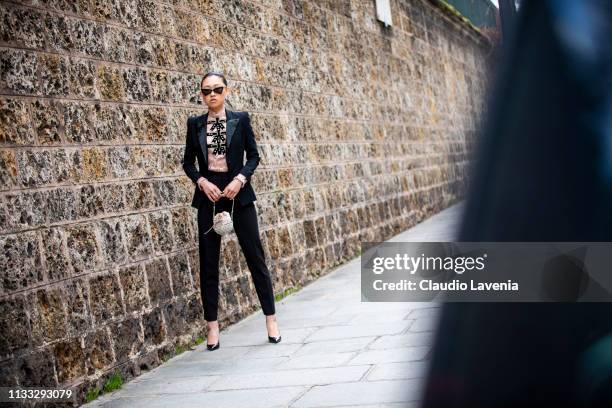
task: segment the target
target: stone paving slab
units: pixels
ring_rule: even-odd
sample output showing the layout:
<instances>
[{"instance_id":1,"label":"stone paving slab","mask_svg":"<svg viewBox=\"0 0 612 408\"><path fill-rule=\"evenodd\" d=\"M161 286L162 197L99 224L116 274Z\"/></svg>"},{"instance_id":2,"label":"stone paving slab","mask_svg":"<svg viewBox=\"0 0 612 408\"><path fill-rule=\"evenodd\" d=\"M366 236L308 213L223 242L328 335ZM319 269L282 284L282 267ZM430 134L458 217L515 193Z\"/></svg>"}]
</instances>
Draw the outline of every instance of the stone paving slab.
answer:
<instances>
[{"instance_id":1,"label":"stone paving slab","mask_svg":"<svg viewBox=\"0 0 612 408\"><path fill-rule=\"evenodd\" d=\"M259 311L228 328L221 328L220 349L210 352L203 344L172 359L126 384L122 389L104 395L84 407L229 407L233 408L248 407L417 407L430 355L439 314L439 304L424 302L360 302L360 261L358 257L277 303L277 313L282 342L278 344L268 343L264 315ZM388 241L455 241L457 223L463 202L449 208Z\"/></svg>"},{"instance_id":2,"label":"stone paving slab","mask_svg":"<svg viewBox=\"0 0 612 408\"><path fill-rule=\"evenodd\" d=\"M131 397L123 394L106 402L101 406L112 408L166 408L170 407L191 408L215 407L257 408L268 407L272 408L279 407L286 407L291 401L304 393L305 387L275 387L244 390L214 391L195 393L173 394L163 393L163 389L158 390L159 394L146 396L140 395Z\"/></svg>"},{"instance_id":3,"label":"stone paving slab","mask_svg":"<svg viewBox=\"0 0 612 408\"><path fill-rule=\"evenodd\" d=\"M292 407L323 407L336 405L355 406L359 404L392 403L415 401L419 400L422 383L421 379L409 379L407 380L388 380L351 382L337 383L321 386L315 386L290 405Z\"/></svg>"},{"instance_id":4,"label":"stone paving slab","mask_svg":"<svg viewBox=\"0 0 612 408\"><path fill-rule=\"evenodd\" d=\"M366 373L370 369L369 365L344 366L320 368L279 370L269 370L264 373L260 373L256 376L248 374L234 374L224 376L210 385L208 389L213 390L236 389L249 389L301 385L305 385L309 386L343 382L358 382Z\"/></svg>"}]
</instances>

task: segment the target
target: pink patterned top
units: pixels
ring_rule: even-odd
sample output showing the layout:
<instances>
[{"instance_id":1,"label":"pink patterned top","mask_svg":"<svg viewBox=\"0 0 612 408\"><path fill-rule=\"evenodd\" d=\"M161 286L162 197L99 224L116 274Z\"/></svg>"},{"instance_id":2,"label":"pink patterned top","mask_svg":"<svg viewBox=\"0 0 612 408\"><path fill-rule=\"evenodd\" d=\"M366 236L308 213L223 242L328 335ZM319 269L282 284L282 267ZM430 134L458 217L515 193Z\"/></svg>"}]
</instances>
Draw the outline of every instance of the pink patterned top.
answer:
<instances>
[{"instance_id":1,"label":"pink patterned top","mask_svg":"<svg viewBox=\"0 0 612 408\"><path fill-rule=\"evenodd\" d=\"M209 110L208 113L207 125L208 171L227 172L228 168L226 160L226 118L225 107L219 113Z\"/></svg>"}]
</instances>

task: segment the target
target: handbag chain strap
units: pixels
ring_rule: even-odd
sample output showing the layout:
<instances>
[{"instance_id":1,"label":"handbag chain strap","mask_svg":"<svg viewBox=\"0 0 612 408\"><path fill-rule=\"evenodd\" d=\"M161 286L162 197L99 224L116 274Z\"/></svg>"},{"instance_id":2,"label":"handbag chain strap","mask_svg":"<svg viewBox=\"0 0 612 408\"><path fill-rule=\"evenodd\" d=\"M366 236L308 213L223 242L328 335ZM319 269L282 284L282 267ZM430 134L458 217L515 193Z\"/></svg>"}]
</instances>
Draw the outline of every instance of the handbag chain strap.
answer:
<instances>
[{"instance_id":1,"label":"handbag chain strap","mask_svg":"<svg viewBox=\"0 0 612 408\"><path fill-rule=\"evenodd\" d=\"M212 228L213 230L214 225L214 221L215 211L216 202L213 202L213 225L203 234L207 234ZM232 202L231 219L233 220L234 203L235 201L236 200L232 199L231 198Z\"/></svg>"}]
</instances>

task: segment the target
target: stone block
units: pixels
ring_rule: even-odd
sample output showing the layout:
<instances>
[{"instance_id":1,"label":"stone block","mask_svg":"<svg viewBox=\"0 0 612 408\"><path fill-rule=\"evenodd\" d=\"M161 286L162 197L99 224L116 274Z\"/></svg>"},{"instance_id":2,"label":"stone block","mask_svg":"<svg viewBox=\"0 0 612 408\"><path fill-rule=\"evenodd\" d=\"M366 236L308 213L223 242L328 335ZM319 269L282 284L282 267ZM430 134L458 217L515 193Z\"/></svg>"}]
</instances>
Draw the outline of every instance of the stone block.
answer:
<instances>
[{"instance_id":1,"label":"stone block","mask_svg":"<svg viewBox=\"0 0 612 408\"><path fill-rule=\"evenodd\" d=\"M85 219L95 217L104 212L103 203L103 198L101 194L101 190L93 185L86 185L76 189L76 194L78 198L77 211L78 218Z\"/></svg>"},{"instance_id":2,"label":"stone block","mask_svg":"<svg viewBox=\"0 0 612 408\"><path fill-rule=\"evenodd\" d=\"M199 247L194 248L187 250L190 270L191 272L193 285L195 290L198 291L200 290L200 266Z\"/></svg>"},{"instance_id":3,"label":"stone block","mask_svg":"<svg viewBox=\"0 0 612 408\"><path fill-rule=\"evenodd\" d=\"M126 97L128 101L147 102L151 100L151 86L147 70L140 68L131 68L122 68L122 76L124 84L124 89Z\"/></svg>"},{"instance_id":4,"label":"stone block","mask_svg":"<svg viewBox=\"0 0 612 408\"><path fill-rule=\"evenodd\" d=\"M187 320L186 318L189 311L188 305L184 298L178 298L175 302L171 302L163 306L163 312L167 330L167 339L173 339L187 331Z\"/></svg>"},{"instance_id":5,"label":"stone block","mask_svg":"<svg viewBox=\"0 0 612 408\"><path fill-rule=\"evenodd\" d=\"M193 190L194 186L192 181L186 177L183 177L176 179L172 182L175 192L175 203L180 204L190 204L193 194Z\"/></svg>"},{"instance_id":6,"label":"stone block","mask_svg":"<svg viewBox=\"0 0 612 408\"><path fill-rule=\"evenodd\" d=\"M136 134L137 118L137 110L133 107L129 105L121 105L114 108L117 115L117 120L115 124L115 129L118 133L121 140L130 140L134 138Z\"/></svg>"},{"instance_id":7,"label":"stone block","mask_svg":"<svg viewBox=\"0 0 612 408\"><path fill-rule=\"evenodd\" d=\"M132 265L120 268L119 271L120 282L123 290L126 312L128 313L140 311L144 308L149 307L149 300L147 296L147 288L146 286L144 269L142 265L138 264L139 265Z\"/></svg>"},{"instance_id":8,"label":"stone block","mask_svg":"<svg viewBox=\"0 0 612 408\"><path fill-rule=\"evenodd\" d=\"M96 324L100 324L117 317L123 316L123 305L118 278L116 274L112 273L94 276L89 279L91 312Z\"/></svg>"},{"instance_id":9,"label":"stone block","mask_svg":"<svg viewBox=\"0 0 612 408\"><path fill-rule=\"evenodd\" d=\"M257 302L256 294L255 289L251 284L250 278L246 274L238 277L233 285L237 286L237 292L239 295L239 304L244 305L249 305Z\"/></svg>"},{"instance_id":10,"label":"stone block","mask_svg":"<svg viewBox=\"0 0 612 408\"><path fill-rule=\"evenodd\" d=\"M65 102L63 105L63 110L64 116L63 121L65 129L66 142L80 144L93 142L96 138L94 130L95 128L93 123L94 113L93 105L86 103Z\"/></svg>"},{"instance_id":11,"label":"stone block","mask_svg":"<svg viewBox=\"0 0 612 408\"><path fill-rule=\"evenodd\" d=\"M139 115L136 116L137 120L136 127L136 139L145 142L162 142L166 140L167 130L166 115L166 111L162 108L155 107L155 108L138 109Z\"/></svg>"},{"instance_id":12,"label":"stone block","mask_svg":"<svg viewBox=\"0 0 612 408\"><path fill-rule=\"evenodd\" d=\"M227 278L232 279L236 277L240 272L240 260L239 253L241 250L236 238L227 241L221 245L220 260L220 278L223 279ZM194 249L198 250L198 265L199 263L199 246Z\"/></svg>"},{"instance_id":13,"label":"stone block","mask_svg":"<svg viewBox=\"0 0 612 408\"><path fill-rule=\"evenodd\" d=\"M26 302L23 296L19 295L12 298L7 298L0 300L0 313L3 317L0 321L0 359L4 359L14 353L26 349L29 345L29 340L30 336L28 335L30 328L26 308Z\"/></svg>"},{"instance_id":14,"label":"stone block","mask_svg":"<svg viewBox=\"0 0 612 408\"><path fill-rule=\"evenodd\" d=\"M70 180L70 173L75 171L75 169L69 167L68 160L69 162L70 158L65 148L61 148L56 148L50 149L51 160L49 163L53 177L54 182L58 184L63 184Z\"/></svg>"},{"instance_id":15,"label":"stone block","mask_svg":"<svg viewBox=\"0 0 612 408\"><path fill-rule=\"evenodd\" d=\"M152 36L147 33L141 32L135 32L132 37L133 45L135 52L135 60L137 64L142 65L155 65L155 58L153 50L153 44L156 37Z\"/></svg>"},{"instance_id":16,"label":"stone block","mask_svg":"<svg viewBox=\"0 0 612 408\"><path fill-rule=\"evenodd\" d=\"M164 71L152 71L154 70L148 72L149 76L149 80L151 85L151 97L153 101L158 102L165 103L169 101L168 74Z\"/></svg>"},{"instance_id":17,"label":"stone block","mask_svg":"<svg viewBox=\"0 0 612 408\"><path fill-rule=\"evenodd\" d=\"M109 168L109 174L111 178L123 178L128 176L131 174L132 156L132 149L128 146L119 146L110 148L107 152L108 156Z\"/></svg>"},{"instance_id":18,"label":"stone block","mask_svg":"<svg viewBox=\"0 0 612 408\"><path fill-rule=\"evenodd\" d=\"M336 265L335 264L338 258L334 251L334 245L332 244L326 244L323 249L325 254L325 258L328 266Z\"/></svg>"},{"instance_id":19,"label":"stone block","mask_svg":"<svg viewBox=\"0 0 612 408\"><path fill-rule=\"evenodd\" d=\"M14 387L18 385L18 382L16 377L15 360L11 359L6 359L8 360L0 361L0 386L5 387Z\"/></svg>"},{"instance_id":20,"label":"stone block","mask_svg":"<svg viewBox=\"0 0 612 408\"><path fill-rule=\"evenodd\" d=\"M172 205L180 203L179 199L178 201L176 186L174 180L152 180L154 207L168 207Z\"/></svg>"},{"instance_id":21,"label":"stone block","mask_svg":"<svg viewBox=\"0 0 612 408\"><path fill-rule=\"evenodd\" d=\"M68 96L70 92L69 89L69 81L65 80L68 78L69 64L67 57L58 56L57 54L42 54L39 59L40 81L40 87L39 92L46 96Z\"/></svg>"},{"instance_id":22,"label":"stone block","mask_svg":"<svg viewBox=\"0 0 612 408\"><path fill-rule=\"evenodd\" d=\"M38 191L30 192L25 191L16 194L10 193L5 196L5 200L7 211L7 217L6 224L8 228L15 230L37 227L43 224L47 221L45 217L47 212L45 196L42 192Z\"/></svg>"},{"instance_id":23,"label":"stone block","mask_svg":"<svg viewBox=\"0 0 612 408\"><path fill-rule=\"evenodd\" d=\"M43 280L41 256L39 250L38 233L34 231L22 232L24 233L0 236L0 246L3 250L0 253L0 265L3 265L2 288L4 292L11 292L27 288L31 286L39 284Z\"/></svg>"},{"instance_id":24,"label":"stone block","mask_svg":"<svg viewBox=\"0 0 612 408\"><path fill-rule=\"evenodd\" d=\"M107 369L114 361L113 350L107 326L87 334L84 338L84 342L85 346L84 351L86 358L86 364L87 374L92 375L97 371Z\"/></svg>"},{"instance_id":25,"label":"stone block","mask_svg":"<svg viewBox=\"0 0 612 408\"><path fill-rule=\"evenodd\" d=\"M88 0L78 0L74 1L66 0L50 0L45 3L45 6L52 10L59 12L75 14L82 13L88 13L89 9Z\"/></svg>"},{"instance_id":26,"label":"stone block","mask_svg":"<svg viewBox=\"0 0 612 408\"><path fill-rule=\"evenodd\" d=\"M174 242L171 225L172 223L170 213L169 211L160 211L154 212L148 214L154 251L165 253L169 252L174 246Z\"/></svg>"},{"instance_id":27,"label":"stone block","mask_svg":"<svg viewBox=\"0 0 612 408\"><path fill-rule=\"evenodd\" d=\"M157 258L146 263L145 267L148 283L149 298L152 306L156 306L160 303L170 299L172 296L172 292L169 273L165 258Z\"/></svg>"},{"instance_id":28,"label":"stone block","mask_svg":"<svg viewBox=\"0 0 612 408\"><path fill-rule=\"evenodd\" d=\"M172 279L173 292L175 296L182 296L192 292L193 288L187 255L186 251L182 251L169 255L168 256L168 262Z\"/></svg>"},{"instance_id":29,"label":"stone block","mask_svg":"<svg viewBox=\"0 0 612 408\"><path fill-rule=\"evenodd\" d=\"M91 148L86 148L82 150L83 162L83 167L82 169L84 178L89 181L99 181L103 180L107 177L108 171L107 154L106 149L102 148L93 147Z\"/></svg>"},{"instance_id":30,"label":"stone block","mask_svg":"<svg viewBox=\"0 0 612 408\"><path fill-rule=\"evenodd\" d=\"M13 369L13 373L17 378L21 387L48 387L55 388L58 384L55 375L55 363L52 349L46 346L44 349L35 351L21 356L15 360L15 365Z\"/></svg>"},{"instance_id":31,"label":"stone block","mask_svg":"<svg viewBox=\"0 0 612 408\"><path fill-rule=\"evenodd\" d=\"M10 7L9 5L3 5L0 10L2 17L2 39L14 46L27 48L44 49L44 32L37 23L42 20L44 15L40 10L25 8Z\"/></svg>"},{"instance_id":32,"label":"stone block","mask_svg":"<svg viewBox=\"0 0 612 408\"><path fill-rule=\"evenodd\" d=\"M45 207L42 207L42 210L46 211L48 217L47 222L52 223L72 221L77 219L77 196L72 188L58 188L54 189L43 191L45 203Z\"/></svg>"},{"instance_id":33,"label":"stone block","mask_svg":"<svg viewBox=\"0 0 612 408\"><path fill-rule=\"evenodd\" d=\"M44 35L46 42L46 47L51 50L57 52L66 53L73 49L74 45L70 32L69 20L66 16L49 13L44 14L44 30L39 31Z\"/></svg>"},{"instance_id":34,"label":"stone block","mask_svg":"<svg viewBox=\"0 0 612 408\"><path fill-rule=\"evenodd\" d=\"M47 277L50 282L58 281L72 276L72 270L66 244L66 239L65 232L60 228L47 228L41 230L41 237L43 254L45 262Z\"/></svg>"},{"instance_id":35,"label":"stone block","mask_svg":"<svg viewBox=\"0 0 612 408\"><path fill-rule=\"evenodd\" d=\"M172 109L168 111L167 117L168 129L168 142L178 144L173 148L180 151L180 158L182 158L184 147L187 128L186 125L190 112L183 109ZM174 92L171 88L170 91L170 98L175 97ZM168 79L171 81L174 75L171 73ZM178 170L182 172L182 169Z\"/></svg>"},{"instance_id":36,"label":"stone block","mask_svg":"<svg viewBox=\"0 0 612 408\"><path fill-rule=\"evenodd\" d=\"M189 208L175 208L171 210L173 227L175 242L177 246L189 245L193 243L197 242L197 235L192 231L192 227L190 219Z\"/></svg>"},{"instance_id":37,"label":"stone block","mask_svg":"<svg viewBox=\"0 0 612 408\"><path fill-rule=\"evenodd\" d=\"M105 42L107 45L106 55L109 60L114 62L129 63L139 62L134 58L134 49L130 46L132 41L132 37L143 34L137 32L133 32L123 27L109 26L105 32ZM108 9L112 8L112 17L110 18L117 20L121 12L120 7L125 10L126 9L125 4L106 2L99 2L94 4L99 7L104 7L104 5L109 5Z\"/></svg>"},{"instance_id":38,"label":"stone block","mask_svg":"<svg viewBox=\"0 0 612 408\"><path fill-rule=\"evenodd\" d=\"M69 180L73 183L78 183L84 181L85 177L83 171L83 158L81 150L77 148L63 148L59 149L54 149L55 156L53 170L56 176L56 182L63 183Z\"/></svg>"},{"instance_id":39,"label":"stone block","mask_svg":"<svg viewBox=\"0 0 612 408\"><path fill-rule=\"evenodd\" d=\"M176 33L178 37L184 39L192 41L197 41L196 36L197 27L197 23L202 20L189 11L177 10L175 12L176 29Z\"/></svg>"},{"instance_id":40,"label":"stone block","mask_svg":"<svg viewBox=\"0 0 612 408\"><path fill-rule=\"evenodd\" d=\"M194 94L197 95L199 83L196 77L180 72L171 72L169 75L169 97L171 103L177 103L194 98ZM169 52L175 55L175 65L180 68L180 65L184 56L180 53L182 49L177 42L174 47ZM184 135L182 135L182 140L184 140Z\"/></svg>"},{"instance_id":41,"label":"stone block","mask_svg":"<svg viewBox=\"0 0 612 408\"><path fill-rule=\"evenodd\" d=\"M280 258L280 250L279 245L277 239L277 232L273 229L269 229L264 232L265 238L265 242L266 242L269 254L269 258L276 259Z\"/></svg>"},{"instance_id":42,"label":"stone block","mask_svg":"<svg viewBox=\"0 0 612 408\"><path fill-rule=\"evenodd\" d=\"M159 163L160 158L157 152L158 148L157 146L134 146L131 150L131 166L132 171L131 176L135 178L149 177L158 175Z\"/></svg>"},{"instance_id":43,"label":"stone block","mask_svg":"<svg viewBox=\"0 0 612 408\"><path fill-rule=\"evenodd\" d=\"M133 358L141 351L143 344L143 334L139 318L128 318L110 326L113 339L114 351L117 363L125 362Z\"/></svg>"},{"instance_id":44,"label":"stone block","mask_svg":"<svg viewBox=\"0 0 612 408\"><path fill-rule=\"evenodd\" d=\"M21 184L25 187L34 187L41 186L55 182L55 174L53 171L52 157L49 150L28 149L26 150L22 150L17 153L17 162L20 179Z\"/></svg>"},{"instance_id":45,"label":"stone block","mask_svg":"<svg viewBox=\"0 0 612 408\"><path fill-rule=\"evenodd\" d=\"M66 334L66 314L64 310L64 302L62 297L63 293L59 287L55 287L47 289L40 289L34 292L29 292L26 298L29 304L30 328L30 333L35 345L42 345L63 338Z\"/></svg>"},{"instance_id":46,"label":"stone block","mask_svg":"<svg viewBox=\"0 0 612 408\"><path fill-rule=\"evenodd\" d=\"M14 151L10 150L0 150L0 188L5 189L10 189L18 186L17 168L17 164L15 155Z\"/></svg>"},{"instance_id":47,"label":"stone block","mask_svg":"<svg viewBox=\"0 0 612 408\"><path fill-rule=\"evenodd\" d=\"M93 271L100 266L101 261L96 238L94 224L77 224L65 227L65 231L67 239L68 254L75 274L80 274Z\"/></svg>"},{"instance_id":48,"label":"stone block","mask_svg":"<svg viewBox=\"0 0 612 408\"><path fill-rule=\"evenodd\" d=\"M317 245L317 229L315 224L315 220L303 220L303 228L306 241L306 247L313 247Z\"/></svg>"},{"instance_id":49,"label":"stone block","mask_svg":"<svg viewBox=\"0 0 612 408\"><path fill-rule=\"evenodd\" d=\"M86 374L85 363L85 355L80 340L73 338L55 344L53 350L56 363L57 375L59 384L75 380Z\"/></svg>"},{"instance_id":50,"label":"stone block","mask_svg":"<svg viewBox=\"0 0 612 408\"><path fill-rule=\"evenodd\" d=\"M107 29L106 26L97 21L74 19L69 20L70 29L74 43L74 51L89 57L104 58L105 55L104 34Z\"/></svg>"},{"instance_id":51,"label":"stone block","mask_svg":"<svg viewBox=\"0 0 612 408\"><path fill-rule=\"evenodd\" d=\"M288 194L288 198L290 203L293 210L293 214L288 214L288 218L291 220L298 220L303 219L306 213L306 210L303 196L303 192L300 190L294 190Z\"/></svg>"},{"instance_id":52,"label":"stone block","mask_svg":"<svg viewBox=\"0 0 612 408\"><path fill-rule=\"evenodd\" d=\"M124 184L108 183L110 184L97 185L96 188L102 198L103 206L103 213L106 215L110 215L114 213L118 213L123 212L126 208L125 199Z\"/></svg>"},{"instance_id":53,"label":"stone block","mask_svg":"<svg viewBox=\"0 0 612 408\"><path fill-rule=\"evenodd\" d=\"M167 331L163 319L161 309L157 307L142 316L142 322L144 330L144 340L146 344L160 345L165 339Z\"/></svg>"},{"instance_id":54,"label":"stone block","mask_svg":"<svg viewBox=\"0 0 612 408\"><path fill-rule=\"evenodd\" d=\"M62 106L54 101L52 100L36 100L30 105L31 118L33 126L38 142L38 143L46 145L55 145L61 143L61 130L63 126L63 119Z\"/></svg>"},{"instance_id":55,"label":"stone block","mask_svg":"<svg viewBox=\"0 0 612 408\"><path fill-rule=\"evenodd\" d=\"M98 231L100 239L100 243L103 257L107 267L125 262L127 258L121 230L121 223L119 218L108 218L98 222Z\"/></svg>"},{"instance_id":56,"label":"stone block","mask_svg":"<svg viewBox=\"0 0 612 408\"><path fill-rule=\"evenodd\" d=\"M96 103L93 110L94 118L93 122L95 135L96 135L96 140L107 142L118 141L122 139L124 135L119 130L122 125L123 117L123 112L113 105L108 104Z\"/></svg>"},{"instance_id":57,"label":"stone block","mask_svg":"<svg viewBox=\"0 0 612 408\"><path fill-rule=\"evenodd\" d=\"M278 228L278 235L277 235L279 247L280 252L282 257L288 257L292 255L294 251L292 240L288 228L285 224L285 226Z\"/></svg>"},{"instance_id":58,"label":"stone block","mask_svg":"<svg viewBox=\"0 0 612 408\"><path fill-rule=\"evenodd\" d=\"M153 37L151 40L151 44L153 52L153 58L154 64L160 67L171 69L174 69L175 64L174 45L174 41L172 38L160 37ZM174 31L174 22L170 20L169 24L165 24L166 31ZM171 37L175 37L175 34L170 34Z\"/></svg>"},{"instance_id":59,"label":"stone block","mask_svg":"<svg viewBox=\"0 0 612 408\"><path fill-rule=\"evenodd\" d=\"M89 303L89 289L86 277L68 280L63 289L64 291L63 297L67 313L67 334L71 337L79 336L88 330L92 325L92 320Z\"/></svg>"},{"instance_id":60,"label":"stone block","mask_svg":"<svg viewBox=\"0 0 612 408\"><path fill-rule=\"evenodd\" d=\"M306 237L303 222L298 222L289 225L288 227L291 238L294 251L298 254L303 252L307 246L306 241Z\"/></svg>"},{"instance_id":61,"label":"stone block","mask_svg":"<svg viewBox=\"0 0 612 408\"><path fill-rule=\"evenodd\" d=\"M191 67L190 56L190 44L186 42L176 41L174 44L174 52L176 65L177 69L185 71L189 71Z\"/></svg>"},{"instance_id":62,"label":"stone block","mask_svg":"<svg viewBox=\"0 0 612 408\"><path fill-rule=\"evenodd\" d=\"M161 5L151 0L136 0L136 7L137 13L135 22L137 27L142 30L153 33L159 34L163 33L163 30L160 17L162 9Z\"/></svg>"},{"instance_id":63,"label":"stone block","mask_svg":"<svg viewBox=\"0 0 612 408\"><path fill-rule=\"evenodd\" d=\"M150 181L146 180L142 180L138 181L132 181L124 184L126 201L126 208L130 210L139 210L148 209L154 206L154 199L152 186Z\"/></svg>"},{"instance_id":64,"label":"stone block","mask_svg":"<svg viewBox=\"0 0 612 408\"><path fill-rule=\"evenodd\" d=\"M219 311L224 310L226 313L231 314L231 311L235 309L237 310L240 305L239 301L241 297L239 296L240 292L236 278L231 280L226 280L220 281L219 286Z\"/></svg>"},{"instance_id":65,"label":"stone block","mask_svg":"<svg viewBox=\"0 0 612 408\"><path fill-rule=\"evenodd\" d=\"M124 97L124 86L122 74L119 68L112 66L105 66L99 65L96 74L97 78L96 83L98 93L103 100L116 101L121 101Z\"/></svg>"},{"instance_id":66,"label":"stone block","mask_svg":"<svg viewBox=\"0 0 612 408\"><path fill-rule=\"evenodd\" d=\"M258 217L259 225L261 229L268 227L268 226L277 224L278 220L278 215L274 208L274 204L272 200L271 195L267 194L259 196L255 202L256 210Z\"/></svg>"},{"instance_id":67,"label":"stone block","mask_svg":"<svg viewBox=\"0 0 612 408\"><path fill-rule=\"evenodd\" d=\"M203 308L199 293L195 293L188 298L186 298L187 306L185 318L186 323L192 327L203 327L204 321Z\"/></svg>"},{"instance_id":68,"label":"stone block","mask_svg":"<svg viewBox=\"0 0 612 408\"><path fill-rule=\"evenodd\" d=\"M4 93L27 94L34 94L38 92L39 84L37 73L39 63L37 55L31 51L18 50L12 49L2 49L0 52L0 91Z\"/></svg>"},{"instance_id":69,"label":"stone block","mask_svg":"<svg viewBox=\"0 0 612 408\"><path fill-rule=\"evenodd\" d=\"M125 241L128 257L133 260L140 259L149 255L153 252L152 241L149 235L149 229L147 225L147 220L145 216L141 214L137 215L133 215L122 218Z\"/></svg>"}]
</instances>

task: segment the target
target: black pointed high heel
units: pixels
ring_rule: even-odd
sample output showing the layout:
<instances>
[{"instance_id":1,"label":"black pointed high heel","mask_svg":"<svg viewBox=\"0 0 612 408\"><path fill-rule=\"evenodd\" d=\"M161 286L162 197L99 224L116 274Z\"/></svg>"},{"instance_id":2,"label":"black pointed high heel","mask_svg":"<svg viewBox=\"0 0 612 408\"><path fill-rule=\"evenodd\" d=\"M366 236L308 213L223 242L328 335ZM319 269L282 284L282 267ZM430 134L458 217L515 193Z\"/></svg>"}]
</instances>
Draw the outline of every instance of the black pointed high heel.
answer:
<instances>
[{"instance_id":1,"label":"black pointed high heel","mask_svg":"<svg viewBox=\"0 0 612 408\"><path fill-rule=\"evenodd\" d=\"M280 330L279 332L279 336L277 337L275 337L268 335L268 341L271 343L279 343L281 340ZM276 321L276 320L277 319L273 320Z\"/></svg>"},{"instance_id":2,"label":"black pointed high heel","mask_svg":"<svg viewBox=\"0 0 612 408\"><path fill-rule=\"evenodd\" d=\"M280 335L277 337L268 336L268 339L270 343L279 343L281 341L281 337Z\"/></svg>"},{"instance_id":3,"label":"black pointed high heel","mask_svg":"<svg viewBox=\"0 0 612 408\"><path fill-rule=\"evenodd\" d=\"M211 351L218 349L220 346L220 340L218 339L217 343L213 344L208 344L207 342L207 349Z\"/></svg>"}]
</instances>

